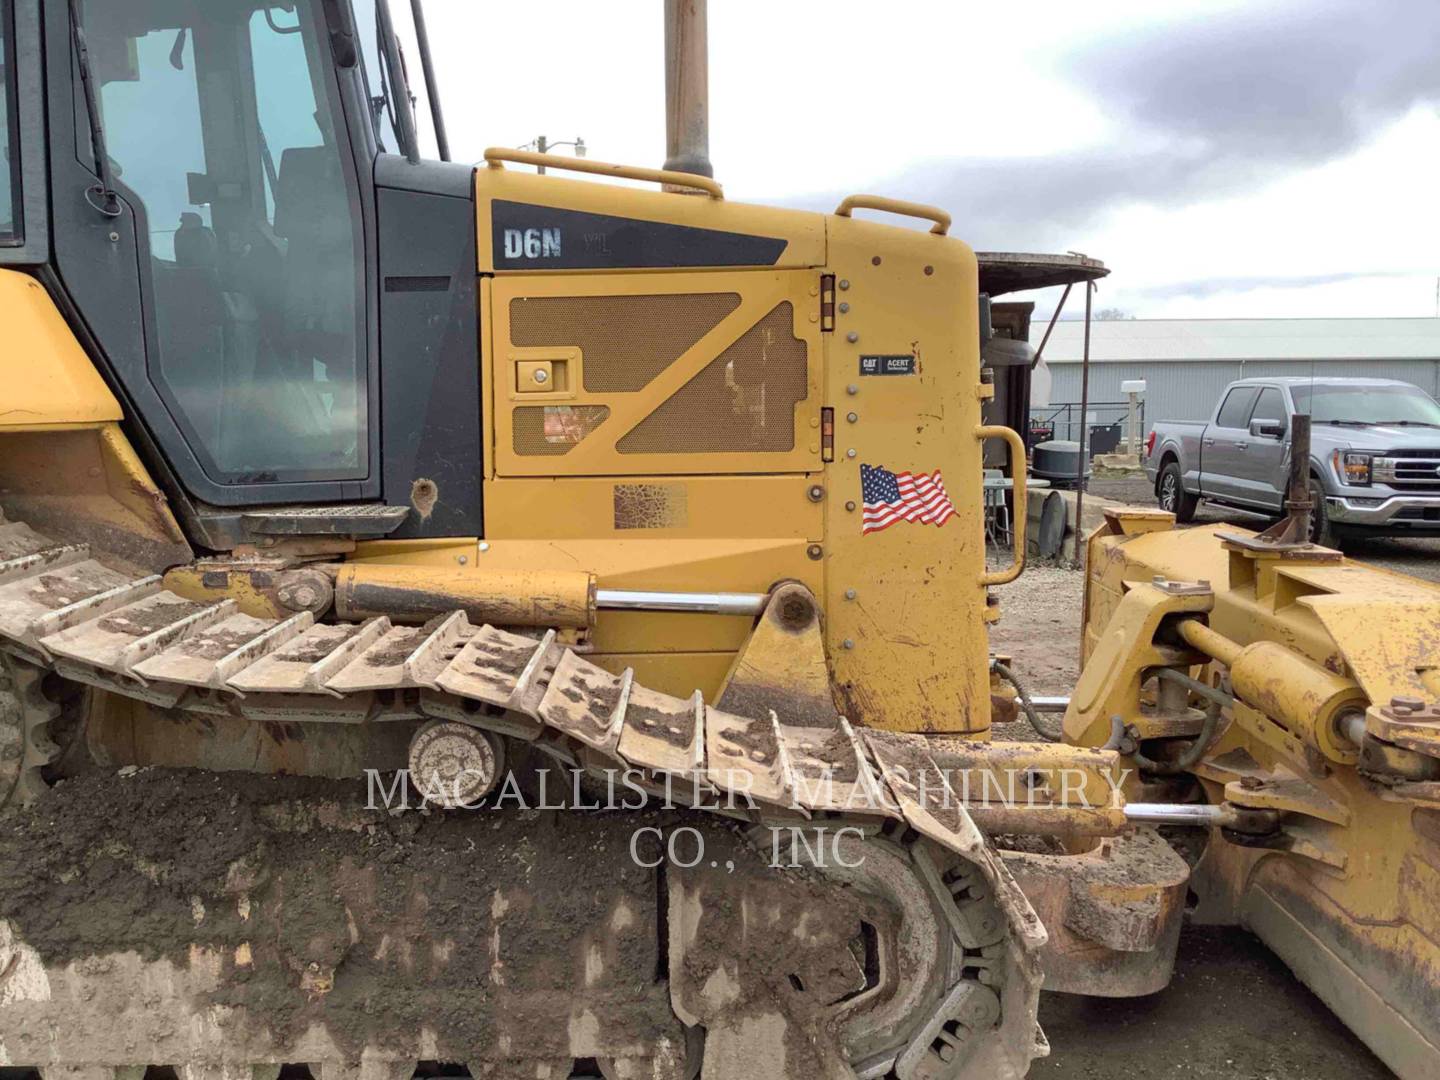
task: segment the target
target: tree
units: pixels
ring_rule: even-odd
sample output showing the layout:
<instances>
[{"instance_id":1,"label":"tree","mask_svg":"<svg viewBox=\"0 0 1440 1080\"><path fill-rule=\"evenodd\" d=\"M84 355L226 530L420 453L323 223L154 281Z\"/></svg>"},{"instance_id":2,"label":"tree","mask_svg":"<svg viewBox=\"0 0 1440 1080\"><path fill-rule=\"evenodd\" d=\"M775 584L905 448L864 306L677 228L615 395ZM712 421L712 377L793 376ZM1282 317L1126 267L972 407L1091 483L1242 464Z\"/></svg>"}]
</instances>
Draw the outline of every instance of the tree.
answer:
<instances>
[{"instance_id":1,"label":"tree","mask_svg":"<svg viewBox=\"0 0 1440 1080\"><path fill-rule=\"evenodd\" d=\"M1102 308L1094 313L1093 318L1097 321L1109 321L1132 320L1136 317L1119 308Z\"/></svg>"}]
</instances>

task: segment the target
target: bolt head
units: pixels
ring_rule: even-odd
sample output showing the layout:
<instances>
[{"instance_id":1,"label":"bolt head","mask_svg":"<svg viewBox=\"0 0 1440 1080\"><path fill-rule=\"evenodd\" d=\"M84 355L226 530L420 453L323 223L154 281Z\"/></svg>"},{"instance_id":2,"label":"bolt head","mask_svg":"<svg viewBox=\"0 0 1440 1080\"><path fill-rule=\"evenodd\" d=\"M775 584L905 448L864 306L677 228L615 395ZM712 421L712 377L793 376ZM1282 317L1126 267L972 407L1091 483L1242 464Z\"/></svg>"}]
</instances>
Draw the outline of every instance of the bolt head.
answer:
<instances>
[{"instance_id":1,"label":"bolt head","mask_svg":"<svg viewBox=\"0 0 1440 1080\"><path fill-rule=\"evenodd\" d=\"M824 488L819 484L810 486L807 493L811 501L818 502L822 500L824 496Z\"/></svg>"},{"instance_id":2,"label":"bolt head","mask_svg":"<svg viewBox=\"0 0 1440 1080\"><path fill-rule=\"evenodd\" d=\"M549 378L548 372L543 369L536 369L533 373L533 379L538 384L543 384L547 382Z\"/></svg>"},{"instance_id":3,"label":"bolt head","mask_svg":"<svg viewBox=\"0 0 1440 1080\"><path fill-rule=\"evenodd\" d=\"M856 507L856 503L853 501L847 501L845 505L845 509L850 512L855 511Z\"/></svg>"},{"instance_id":4,"label":"bolt head","mask_svg":"<svg viewBox=\"0 0 1440 1080\"><path fill-rule=\"evenodd\" d=\"M857 596L857 592L854 588L845 590L845 600L855 600Z\"/></svg>"},{"instance_id":5,"label":"bolt head","mask_svg":"<svg viewBox=\"0 0 1440 1080\"><path fill-rule=\"evenodd\" d=\"M854 384L849 384L847 387L847 394L852 396L857 395L859 391L859 387Z\"/></svg>"},{"instance_id":6,"label":"bolt head","mask_svg":"<svg viewBox=\"0 0 1440 1080\"><path fill-rule=\"evenodd\" d=\"M457 562L461 565L466 565L468 562L468 557L464 555L457 556Z\"/></svg>"},{"instance_id":7,"label":"bolt head","mask_svg":"<svg viewBox=\"0 0 1440 1080\"><path fill-rule=\"evenodd\" d=\"M842 290L848 290L850 287L850 283L848 279L841 279L838 284L838 287Z\"/></svg>"},{"instance_id":8,"label":"bolt head","mask_svg":"<svg viewBox=\"0 0 1440 1080\"><path fill-rule=\"evenodd\" d=\"M850 305L846 302L842 302L838 305L840 313L847 313L850 309Z\"/></svg>"},{"instance_id":9,"label":"bolt head","mask_svg":"<svg viewBox=\"0 0 1440 1080\"><path fill-rule=\"evenodd\" d=\"M847 449L846 454L847 458L854 459L857 455L857 451L853 448L849 448L851 449Z\"/></svg>"},{"instance_id":10,"label":"bolt head","mask_svg":"<svg viewBox=\"0 0 1440 1080\"><path fill-rule=\"evenodd\" d=\"M846 638L842 644L844 649L849 650L854 649L855 645L854 640Z\"/></svg>"},{"instance_id":11,"label":"bolt head","mask_svg":"<svg viewBox=\"0 0 1440 1080\"><path fill-rule=\"evenodd\" d=\"M858 342L858 333L855 331L851 331L847 333L846 338L848 342L853 343Z\"/></svg>"},{"instance_id":12,"label":"bolt head","mask_svg":"<svg viewBox=\"0 0 1440 1080\"><path fill-rule=\"evenodd\" d=\"M481 541L478 546L480 552L488 552L490 549L490 544L486 541Z\"/></svg>"},{"instance_id":13,"label":"bolt head","mask_svg":"<svg viewBox=\"0 0 1440 1080\"><path fill-rule=\"evenodd\" d=\"M848 422L853 423L858 422L858 414L854 412L847 413L847 418Z\"/></svg>"},{"instance_id":14,"label":"bolt head","mask_svg":"<svg viewBox=\"0 0 1440 1080\"><path fill-rule=\"evenodd\" d=\"M820 560L823 556L823 549L821 545L817 544L812 544L807 549L807 554L810 559L815 560Z\"/></svg>"}]
</instances>

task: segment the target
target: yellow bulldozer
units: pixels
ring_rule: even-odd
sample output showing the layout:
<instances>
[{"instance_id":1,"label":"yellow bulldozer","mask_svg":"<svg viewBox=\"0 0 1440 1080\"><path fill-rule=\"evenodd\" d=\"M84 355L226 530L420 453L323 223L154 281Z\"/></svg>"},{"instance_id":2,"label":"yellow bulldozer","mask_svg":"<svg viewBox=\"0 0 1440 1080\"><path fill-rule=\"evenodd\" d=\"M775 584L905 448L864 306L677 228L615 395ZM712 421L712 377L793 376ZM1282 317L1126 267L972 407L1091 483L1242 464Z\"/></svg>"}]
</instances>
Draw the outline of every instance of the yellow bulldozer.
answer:
<instances>
[{"instance_id":1,"label":"yellow bulldozer","mask_svg":"<svg viewBox=\"0 0 1440 1080\"><path fill-rule=\"evenodd\" d=\"M1440 917L1440 593L1283 536L1172 530L1167 514L1114 512L1088 545L1086 667L1056 732L985 645L995 593L1024 567L1025 446L1004 420L1023 414L1028 306L993 297L1105 273L1087 258L974 254L936 208L859 194L826 215L729 203L704 154L703 3L669 3L670 160L661 171L496 148L479 167L423 158L405 62L385 0L1 0L0 211L0 1067L62 1078L598 1077L615 1078L1020 1077L1049 1049L1036 1020L1039 989L1130 997L1167 984L1184 914L1252 926L1405 1078L1435 1075ZM1009 459L1015 546L1006 566L986 565L981 468ZM992 714L1021 707L1038 729L1032 741L993 739ZM442 159L449 157L421 20L420 55ZM860 209L921 218L928 232L857 219ZM662 188L572 178L575 171Z\"/></svg>"}]
</instances>

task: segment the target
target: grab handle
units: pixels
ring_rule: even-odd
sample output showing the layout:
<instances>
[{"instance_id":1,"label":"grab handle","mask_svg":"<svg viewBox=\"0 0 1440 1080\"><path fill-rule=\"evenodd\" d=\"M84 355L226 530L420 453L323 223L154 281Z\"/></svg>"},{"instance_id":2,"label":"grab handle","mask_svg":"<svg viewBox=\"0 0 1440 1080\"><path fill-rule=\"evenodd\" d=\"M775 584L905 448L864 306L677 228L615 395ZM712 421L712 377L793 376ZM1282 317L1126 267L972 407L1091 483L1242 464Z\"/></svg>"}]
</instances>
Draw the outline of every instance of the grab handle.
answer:
<instances>
[{"instance_id":1,"label":"grab handle","mask_svg":"<svg viewBox=\"0 0 1440 1080\"><path fill-rule=\"evenodd\" d=\"M946 211L934 206L868 194L857 194L846 197L834 212L836 216L850 217L853 209L873 209L933 221L931 233L942 236L947 235L951 222L951 217Z\"/></svg>"},{"instance_id":2,"label":"grab handle","mask_svg":"<svg viewBox=\"0 0 1440 1080\"><path fill-rule=\"evenodd\" d=\"M702 191L714 199L724 200L723 187L711 178L694 174L609 163L565 156L545 154L523 150L491 147L485 150L484 159L491 168L503 168L503 162L541 166L549 168L646 181L677 187L684 187Z\"/></svg>"},{"instance_id":3,"label":"grab handle","mask_svg":"<svg viewBox=\"0 0 1440 1080\"><path fill-rule=\"evenodd\" d=\"M1007 427L995 425L980 425L975 430L975 438L980 441L995 438L1003 439L1009 445L1013 475L1014 511L1011 531L1013 551L1011 564L1005 569L982 572L978 583L983 587L1009 583L1019 577L1025 566L1027 509L1026 466L1026 449L1018 433Z\"/></svg>"}]
</instances>

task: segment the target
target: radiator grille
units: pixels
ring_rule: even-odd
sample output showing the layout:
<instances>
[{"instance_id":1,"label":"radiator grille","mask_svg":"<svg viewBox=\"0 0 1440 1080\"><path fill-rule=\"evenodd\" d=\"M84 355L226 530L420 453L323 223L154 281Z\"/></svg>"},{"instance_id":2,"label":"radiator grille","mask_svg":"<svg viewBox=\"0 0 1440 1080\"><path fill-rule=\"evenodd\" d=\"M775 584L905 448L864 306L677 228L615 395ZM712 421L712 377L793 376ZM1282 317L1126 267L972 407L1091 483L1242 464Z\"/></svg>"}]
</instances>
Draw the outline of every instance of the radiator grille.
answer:
<instances>
[{"instance_id":1,"label":"radiator grille","mask_svg":"<svg viewBox=\"0 0 1440 1080\"><path fill-rule=\"evenodd\" d=\"M523 456L556 456L566 454L603 423L610 416L610 407L601 405L524 406L513 409L513 441L515 454Z\"/></svg>"},{"instance_id":2,"label":"radiator grille","mask_svg":"<svg viewBox=\"0 0 1440 1080\"><path fill-rule=\"evenodd\" d=\"M804 340L794 337L792 304L782 302L619 441L616 448L623 453L784 452L794 448L795 405L807 396L807 348Z\"/></svg>"},{"instance_id":3,"label":"radiator grille","mask_svg":"<svg viewBox=\"0 0 1440 1080\"><path fill-rule=\"evenodd\" d=\"M510 301L511 342L518 347L572 346L582 350L584 390L590 393L629 392L639 391L741 304L738 293L689 293L621 296L520 297Z\"/></svg>"}]
</instances>

